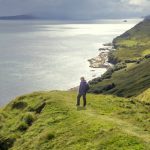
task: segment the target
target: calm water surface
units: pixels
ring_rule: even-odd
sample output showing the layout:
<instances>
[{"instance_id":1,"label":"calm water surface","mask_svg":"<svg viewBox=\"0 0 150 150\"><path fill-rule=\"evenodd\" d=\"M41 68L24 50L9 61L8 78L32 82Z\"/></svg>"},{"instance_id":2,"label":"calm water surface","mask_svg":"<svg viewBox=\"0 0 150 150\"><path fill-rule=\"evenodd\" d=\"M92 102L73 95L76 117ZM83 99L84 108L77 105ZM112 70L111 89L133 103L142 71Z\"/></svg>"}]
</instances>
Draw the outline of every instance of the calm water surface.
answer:
<instances>
[{"instance_id":1,"label":"calm water surface","mask_svg":"<svg viewBox=\"0 0 150 150\"><path fill-rule=\"evenodd\" d=\"M80 76L85 76L87 80L93 79L93 75L99 76L106 71L103 69L97 69L93 72L88 63L87 59L98 55L98 50L102 43L111 42L113 38L119 35L134 26L140 20L129 20L126 24L122 20L112 21L114 20L107 21L103 20L98 23L86 24L55 24L48 21L0 21L0 105L3 105L7 103L12 99L19 95L35 91L48 90L66 90L77 85L78 85Z\"/></svg>"}]
</instances>

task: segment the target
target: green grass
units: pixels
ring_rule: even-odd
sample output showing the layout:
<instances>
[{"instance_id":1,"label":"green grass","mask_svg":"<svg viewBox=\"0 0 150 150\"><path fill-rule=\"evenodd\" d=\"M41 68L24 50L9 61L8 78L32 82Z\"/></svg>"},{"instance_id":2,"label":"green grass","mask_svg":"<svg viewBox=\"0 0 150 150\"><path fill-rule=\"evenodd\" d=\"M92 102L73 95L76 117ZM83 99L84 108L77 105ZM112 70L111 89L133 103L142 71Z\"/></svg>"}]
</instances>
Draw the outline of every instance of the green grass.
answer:
<instances>
[{"instance_id":1,"label":"green grass","mask_svg":"<svg viewBox=\"0 0 150 150\"><path fill-rule=\"evenodd\" d=\"M149 123L150 117L149 106L134 100L108 95L102 95L88 94L87 97L88 101L86 110L81 107L77 109L75 105L76 103L76 92L62 91L53 91L49 92L37 92L19 97L15 100L10 103L0 111L0 145L1 147L3 142L7 145L6 149L10 148L12 150L51 150L49 149L58 150L117 150L146 150L150 149L150 130ZM19 129L20 123L23 123L27 125L27 127L24 131ZM15 104L20 103L25 105L25 107L14 107L14 102ZM45 104L40 113L35 111L43 105L44 102ZM8 145L8 141L13 141L12 144Z\"/></svg>"},{"instance_id":2,"label":"green grass","mask_svg":"<svg viewBox=\"0 0 150 150\"><path fill-rule=\"evenodd\" d=\"M137 99L138 100L144 103L149 104L150 104L150 88L148 89L136 97Z\"/></svg>"},{"instance_id":3,"label":"green grass","mask_svg":"<svg viewBox=\"0 0 150 150\"><path fill-rule=\"evenodd\" d=\"M150 54L150 46L149 48L144 50L143 52L143 56Z\"/></svg>"},{"instance_id":4,"label":"green grass","mask_svg":"<svg viewBox=\"0 0 150 150\"><path fill-rule=\"evenodd\" d=\"M114 52L114 56L118 58L121 61L132 59L138 59L142 57L144 56L142 55L150 54L150 21L144 21L142 22L141 22L131 29L123 34L114 39L113 42L115 46L118 49Z\"/></svg>"},{"instance_id":5,"label":"green grass","mask_svg":"<svg viewBox=\"0 0 150 150\"><path fill-rule=\"evenodd\" d=\"M145 90L150 87L150 60L146 60L140 63L141 64L137 64L131 63L133 64L128 64L128 67L124 69L117 71L115 71L110 79L106 79L102 81L95 84L91 85L90 92L93 92L97 89L101 89L100 88L105 86L106 85L114 83L115 85L115 87L109 90L105 91L102 92L105 94L114 94L119 96L128 97L135 96L141 93Z\"/></svg>"}]
</instances>

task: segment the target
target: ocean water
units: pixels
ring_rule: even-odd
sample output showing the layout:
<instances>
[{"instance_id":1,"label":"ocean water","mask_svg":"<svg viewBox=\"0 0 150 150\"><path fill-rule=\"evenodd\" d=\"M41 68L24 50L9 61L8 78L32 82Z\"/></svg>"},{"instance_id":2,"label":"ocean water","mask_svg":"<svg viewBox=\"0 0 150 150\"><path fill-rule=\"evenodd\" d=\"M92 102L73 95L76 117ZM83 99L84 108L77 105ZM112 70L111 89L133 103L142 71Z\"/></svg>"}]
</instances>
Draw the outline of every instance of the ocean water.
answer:
<instances>
[{"instance_id":1,"label":"ocean water","mask_svg":"<svg viewBox=\"0 0 150 150\"><path fill-rule=\"evenodd\" d=\"M7 104L9 101L17 96L35 91L50 90L66 90L73 87L78 85L80 81L79 78L84 75L87 80L89 80L93 78L99 76L107 70L103 68L99 69L93 69L89 67L89 63L87 60L98 55L99 53L98 49L102 46L103 43L111 42L113 38L121 34L127 30L131 28L141 20L135 19L133 20L128 20L128 22L124 22L121 20L104 20L94 23L56 23L49 21L0 21L0 105Z\"/></svg>"}]
</instances>

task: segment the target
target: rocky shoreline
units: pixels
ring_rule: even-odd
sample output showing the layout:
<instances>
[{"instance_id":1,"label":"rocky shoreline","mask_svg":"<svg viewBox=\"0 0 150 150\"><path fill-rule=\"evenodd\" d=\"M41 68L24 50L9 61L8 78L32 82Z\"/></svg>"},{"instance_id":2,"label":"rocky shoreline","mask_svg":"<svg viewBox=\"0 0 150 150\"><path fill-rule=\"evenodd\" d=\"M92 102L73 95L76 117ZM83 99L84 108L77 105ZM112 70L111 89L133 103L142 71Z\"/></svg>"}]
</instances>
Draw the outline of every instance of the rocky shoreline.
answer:
<instances>
[{"instance_id":1,"label":"rocky shoreline","mask_svg":"<svg viewBox=\"0 0 150 150\"><path fill-rule=\"evenodd\" d=\"M111 65L108 61L108 56L109 52L115 50L113 44L114 43L107 43L103 44L103 47L99 48L100 53L99 54L99 55L93 58L89 59L88 60L90 64L90 66L88 67L93 68L91 71L94 72L95 70L93 69L101 68L105 68L108 69L112 67L112 63ZM73 87L69 89L67 90L69 91L77 91L79 87L80 86L75 86L77 87ZM94 77L93 75L92 77Z\"/></svg>"},{"instance_id":2,"label":"rocky shoreline","mask_svg":"<svg viewBox=\"0 0 150 150\"><path fill-rule=\"evenodd\" d=\"M111 67L112 66L108 61L108 56L109 52L115 50L113 44L111 43L110 43L103 44L103 47L99 48L100 53L99 54L99 55L93 58L89 59L88 60L90 64L90 66L88 67L95 68L107 68L107 69Z\"/></svg>"}]
</instances>

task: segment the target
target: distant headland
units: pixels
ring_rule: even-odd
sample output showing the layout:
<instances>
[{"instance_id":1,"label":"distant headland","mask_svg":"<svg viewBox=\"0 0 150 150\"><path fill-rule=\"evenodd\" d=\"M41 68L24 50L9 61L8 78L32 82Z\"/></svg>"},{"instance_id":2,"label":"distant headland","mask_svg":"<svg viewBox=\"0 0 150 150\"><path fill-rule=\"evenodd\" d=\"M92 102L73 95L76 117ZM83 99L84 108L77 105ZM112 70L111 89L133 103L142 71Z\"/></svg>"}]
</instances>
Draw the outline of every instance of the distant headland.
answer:
<instances>
[{"instance_id":1,"label":"distant headland","mask_svg":"<svg viewBox=\"0 0 150 150\"><path fill-rule=\"evenodd\" d=\"M24 14L23 15L19 15L9 16L0 16L0 20L31 20L40 19L37 17L32 15L28 15Z\"/></svg>"}]
</instances>

